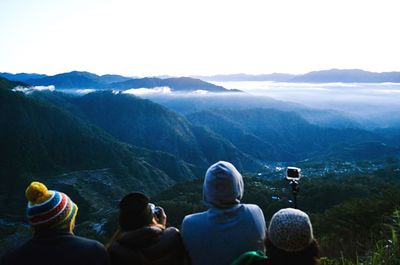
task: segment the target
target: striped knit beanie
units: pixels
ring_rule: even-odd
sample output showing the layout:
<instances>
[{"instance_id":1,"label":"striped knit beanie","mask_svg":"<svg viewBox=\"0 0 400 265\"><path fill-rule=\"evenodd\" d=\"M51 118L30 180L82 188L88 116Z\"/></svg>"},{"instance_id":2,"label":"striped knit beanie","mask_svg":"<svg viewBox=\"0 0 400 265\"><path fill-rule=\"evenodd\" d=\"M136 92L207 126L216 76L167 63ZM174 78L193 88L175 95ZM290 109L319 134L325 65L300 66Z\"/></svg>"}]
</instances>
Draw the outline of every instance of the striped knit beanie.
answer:
<instances>
[{"instance_id":1,"label":"striped knit beanie","mask_svg":"<svg viewBox=\"0 0 400 265\"><path fill-rule=\"evenodd\" d=\"M78 209L75 203L65 194L61 192L47 189L45 185L39 182L32 182L26 190L25 194L28 201L27 208L27 215L30 225L35 228L36 231L41 230L67 228L71 229L71 223L75 219Z\"/></svg>"}]
</instances>

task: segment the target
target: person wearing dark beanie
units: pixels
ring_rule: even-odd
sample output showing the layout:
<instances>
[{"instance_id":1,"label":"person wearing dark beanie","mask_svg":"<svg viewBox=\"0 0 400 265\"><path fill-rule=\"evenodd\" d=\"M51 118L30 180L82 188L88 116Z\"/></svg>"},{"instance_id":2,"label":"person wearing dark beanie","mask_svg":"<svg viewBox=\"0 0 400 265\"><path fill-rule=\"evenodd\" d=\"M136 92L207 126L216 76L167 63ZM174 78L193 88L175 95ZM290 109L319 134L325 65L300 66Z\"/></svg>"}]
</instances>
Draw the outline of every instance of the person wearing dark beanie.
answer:
<instances>
[{"instance_id":1,"label":"person wearing dark beanie","mask_svg":"<svg viewBox=\"0 0 400 265\"><path fill-rule=\"evenodd\" d=\"M104 246L97 241L77 236L73 234L75 222L75 218L78 212L78 207L65 193L54 190L48 190L44 184L39 182L33 182L26 188L25 195L28 201L26 211L27 217L34 234L32 238L17 248L11 251L0 260L1 265L27 264L34 265L68 265L72 264L77 265L81 264L104 265L109 264L109 256Z\"/></svg>"},{"instance_id":2,"label":"person wearing dark beanie","mask_svg":"<svg viewBox=\"0 0 400 265\"><path fill-rule=\"evenodd\" d=\"M120 201L119 206L120 213L119 216L119 221L120 227L124 230L134 230L152 223L153 217L153 213L151 207L149 203L149 198L142 193L136 192L127 195Z\"/></svg>"},{"instance_id":3,"label":"person wearing dark beanie","mask_svg":"<svg viewBox=\"0 0 400 265\"><path fill-rule=\"evenodd\" d=\"M179 265L183 264L184 250L179 230L173 227L166 228L166 216L164 210L151 204L149 198L144 194L139 192L135 192L127 195L119 202L119 228L111 239L107 246L108 251L113 265L135 264L139 265L143 264L162 265Z\"/></svg>"}]
</instances>

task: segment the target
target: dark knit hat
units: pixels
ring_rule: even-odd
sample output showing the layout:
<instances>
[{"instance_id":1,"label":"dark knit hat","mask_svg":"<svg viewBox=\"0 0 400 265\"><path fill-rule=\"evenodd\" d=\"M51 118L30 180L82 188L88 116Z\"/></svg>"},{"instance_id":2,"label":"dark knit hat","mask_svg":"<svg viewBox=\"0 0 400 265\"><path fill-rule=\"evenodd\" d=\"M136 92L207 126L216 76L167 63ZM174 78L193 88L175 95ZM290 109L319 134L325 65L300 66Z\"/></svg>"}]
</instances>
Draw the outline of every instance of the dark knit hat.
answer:
<instances>
[{"instance_id":1,"label":"dark knit hat","mask_svg":"<svg viewBox=\"0 0 400 265\"><path fill-rule=\"evenodd\" d=\"M126 230L132 230L151 224L153 217L153 213L151 207L149 203L149 198L144 194L139 192L135 192L127 195L120 201L119 206L120 211L119 222L121 229Z\"/></svg>"},{"instance_id":2,"label":"dark knit hat","mask_svg":"<svg viewBox=\"0 0 400 265\"><path fill-rule=\"evenodd\" d=\"M275 213L271 219L270 224L268 230L268 238L273 245L278 248L284 250L288 252L295 252L300 251L307 247L314 239L312 226L308 215L300 210L291 208L285 208L287 209L282 209Z\"/></svg>"},{"instance_id":3,"label":"dark knit hat","mask_svg":"<svg viewBox=\"0 0 400 265\"><path fill-rule=\"evenodd\" d=\"M26 188L25 194L28 201L27 208L27 215L30 225L35 228L36 231L42 230L62 228L71 228L71 224L75 219L78 209L75 203L65 194L61 192L53 190L48 190L46 186L39 182L33 182Z\"/></svg>"}]
</instances>

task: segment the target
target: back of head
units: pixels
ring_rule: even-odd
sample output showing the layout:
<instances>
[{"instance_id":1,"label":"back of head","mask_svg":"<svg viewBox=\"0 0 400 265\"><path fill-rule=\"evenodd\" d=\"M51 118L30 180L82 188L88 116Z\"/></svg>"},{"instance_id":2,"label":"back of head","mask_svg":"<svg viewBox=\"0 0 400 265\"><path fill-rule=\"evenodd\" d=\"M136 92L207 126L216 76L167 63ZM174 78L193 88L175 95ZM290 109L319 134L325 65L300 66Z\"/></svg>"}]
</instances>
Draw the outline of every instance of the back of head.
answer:
<instances>
[{"instance_id":1,"label":"back of head","mask_svg":"<svg viewBox=\"0 0 400 265\"><path fill-rule=\"evenodd\" d=\"M135 192L127 195L121 200L119 204L120 214L119 222L122 230L133 230L151 224L153 217L152 209L149 203L149 198L144 194L139 192Z\"/></svg>"},{"instance_id":2,"label":"back of head","mask_svg":"<svg viewBox=\"0 0 400 265\"><path fill-rule=\"evenodd\" d=\"M282 209L272 216L268 230L266 245L267 249L267 254L275 264L283 263L288 264L318 264L319 249L318 245L314 238L312 226L309 218L307 214L298 209L286 208L287 209Z\"/></svg>"},{"instance_id":3,"label":"back of head","mask_svg":"<svg viewBox=\"0 0 400 265\"><path fill-rule=\"evenodd\" d=\"M33 182L26 188L25 194L28 201L27 208L27 215L30 225L34 228L36 233L51 230L57 230L64 229L72 232L74 225L76 215L78 211L78 208L74 202L65 194L61 192L53 190L48 190L46 186L39 182Z\"/></svg>"},{"instance_id":4,"label":"back of head","mask_svg":"<svg viewBox=\"0 0 400 265\"><path fill-rule=\"evenodd\" d=\"M228 208L233 206L239 203L243 195L244 187L243 180L242 176L232 164L228 162L223 161L219 161L211 166L207 171L205 177L203 188L203 199L206 205L218 208Z\"/></svg>"}]
</instances>

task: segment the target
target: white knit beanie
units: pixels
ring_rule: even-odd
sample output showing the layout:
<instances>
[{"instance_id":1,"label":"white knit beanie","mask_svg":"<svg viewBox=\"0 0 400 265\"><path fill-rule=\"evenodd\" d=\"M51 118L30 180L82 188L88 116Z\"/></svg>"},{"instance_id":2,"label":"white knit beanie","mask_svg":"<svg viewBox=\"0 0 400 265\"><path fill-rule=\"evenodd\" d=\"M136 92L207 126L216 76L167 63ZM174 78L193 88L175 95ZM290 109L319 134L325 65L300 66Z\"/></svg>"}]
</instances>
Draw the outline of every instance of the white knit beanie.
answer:
<instances>
[{"instance_id":1,"label":"white knit beanie","mask_svg":"<svg viewBox=\"0 0 400 265\"><path fill-rule=\"evenodd\" d=\"M275 213L272 218L268 230L268 237L271 243L276 247L280 249L284 250L288 252L295 252L300 251L307 247L314 239L312 226L309 218L307 214L299 210L291 208L285 208L287 209L282 209Z\"/></svg>"}]
</instances>

